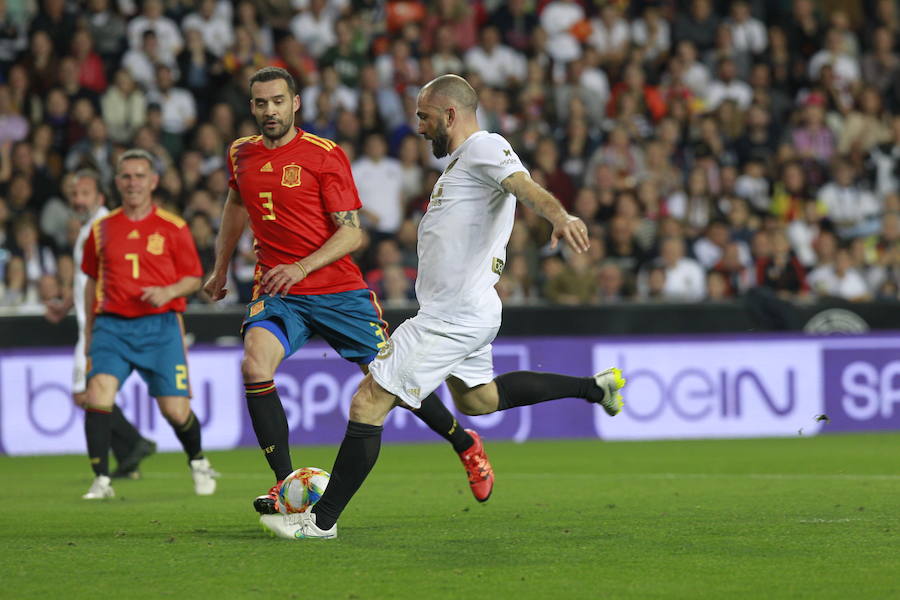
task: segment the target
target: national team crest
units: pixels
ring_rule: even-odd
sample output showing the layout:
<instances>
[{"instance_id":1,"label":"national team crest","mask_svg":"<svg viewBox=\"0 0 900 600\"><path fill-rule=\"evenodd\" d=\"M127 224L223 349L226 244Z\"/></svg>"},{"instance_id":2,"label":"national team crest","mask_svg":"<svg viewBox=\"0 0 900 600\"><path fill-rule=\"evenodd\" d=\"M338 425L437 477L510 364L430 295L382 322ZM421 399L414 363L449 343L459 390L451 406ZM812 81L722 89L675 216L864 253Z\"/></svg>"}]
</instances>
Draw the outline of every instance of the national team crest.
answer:
<instances>
[{"instance_id":1,"label":"national team crest","mask_svg":"<svg viewBox=\"0 0 900 600\"><path fill-rule=\"evenodd\" d=\"M165 237L158 233L154 233L147 237L147 246L146 248L149 253L158 256L163 254Z\"/></svg>"},{"instance_id":2,"label":"national team crest","mask_svg":"<svg viewBox=\"0 0 900 600\"><path fill-rule=\"evenodd\" d=\"M301 185L301 166L294 164L283 166L283 175L281 185L287 187L295 187Z\"/></svg>"}]
</instances>

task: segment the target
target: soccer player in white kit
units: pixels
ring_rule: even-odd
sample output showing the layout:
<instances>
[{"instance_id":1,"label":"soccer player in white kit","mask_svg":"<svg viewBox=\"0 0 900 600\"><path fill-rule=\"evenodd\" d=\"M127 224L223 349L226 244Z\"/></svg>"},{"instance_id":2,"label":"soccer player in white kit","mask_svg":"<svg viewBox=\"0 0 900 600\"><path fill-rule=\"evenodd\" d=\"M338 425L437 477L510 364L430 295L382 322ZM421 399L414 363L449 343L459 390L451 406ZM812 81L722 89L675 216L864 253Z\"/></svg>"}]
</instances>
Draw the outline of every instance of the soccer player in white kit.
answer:
<instances>
[{"instance_id":1,"label":"soccer player in white kit","mask_svg":"<svg viewBox=\"0 0 900 600\"><path fill-rule=\"evenodd\" d=\"M416 293L420 308L416 316L400 325L371 365L352 400L346 436L340 448L325 493L309 512L290 515L264 515L260 522L278 536L290 539L337 537L337 519L378 459L383 422L392 408L402 403L414 408L446 379L457 408L466 415L478 415L561 398L578 397L601 405L611 417L621 411L624 380L619 369L610 368L589 378L521 371L494 377L491 346L501 324L501 302L495 288L505 262L505 250L513 225L517 198L553 224L552 245L563 239L577 253L589 250L588 230L581 220L567 213L556 198L532 180L505 138L479 129L476 118L477 94L463 78L445 74L422 87L417 100L418 131L432 142L435 157L450 155L450 162L436 184L418 230L418 273Z\"/></svg>"},{"instance_id":2,"label":"soccer player in white kit","mask_svg":"<svg viewBox=\"0 0 900 600\"><path fill-rule=\"evenodd\" d=\"M86 383L85 322L84 290L87 277L80 269L83 253L83 247L94 222L108 214L99 174L92 170L86 169L69 176L75 178L68 198L75 215L83 222L73 249L73 260L76 267L73 280L73 294L65 301L48 305L46 317L53 322L60 322L74 305L78 327L78 338L74 353L73 386L73 398L76 405L83 408L87 400ZM142 437L136 428L127 420L119 407L115 404L112 415L112 450L117 462L117 468L112 477L138 477L137 467L140 461L156 451L156 444ZM84 499L96 499L87 493Z\"/></svg>"}]
</instances>

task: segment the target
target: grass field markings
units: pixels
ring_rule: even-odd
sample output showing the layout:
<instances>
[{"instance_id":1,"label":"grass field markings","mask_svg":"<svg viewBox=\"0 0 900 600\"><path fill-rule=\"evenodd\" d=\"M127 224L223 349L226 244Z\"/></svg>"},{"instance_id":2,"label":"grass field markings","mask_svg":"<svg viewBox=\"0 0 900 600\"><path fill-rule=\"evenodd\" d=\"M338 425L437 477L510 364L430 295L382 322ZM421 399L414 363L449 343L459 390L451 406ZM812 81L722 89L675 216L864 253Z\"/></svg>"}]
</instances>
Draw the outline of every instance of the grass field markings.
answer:
<instances>
[{"instance_id":1,"label":"grass field markings","mask_svg":"<svg viewBox=\"0 0 900 600\"><path fill-rule=\"evenodd\" d=\"M809 519L801 519L797 522L805 524L820 524L841 523L845 523L855 521L862 521L866 519L858 518L846 518L834 519L814 518Z\"/></svg>"}]
</instances>

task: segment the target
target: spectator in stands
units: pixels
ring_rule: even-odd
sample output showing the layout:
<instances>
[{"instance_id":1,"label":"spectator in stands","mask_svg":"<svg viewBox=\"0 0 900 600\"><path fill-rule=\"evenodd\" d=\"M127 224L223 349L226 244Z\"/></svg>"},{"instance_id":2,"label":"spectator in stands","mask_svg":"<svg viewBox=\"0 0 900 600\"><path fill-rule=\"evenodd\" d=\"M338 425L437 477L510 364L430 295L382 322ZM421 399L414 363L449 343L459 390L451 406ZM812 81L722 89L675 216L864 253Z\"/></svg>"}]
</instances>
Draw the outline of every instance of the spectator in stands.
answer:
<instances>
[{"instance_id":1,"label":"spectator in stands","mask_svg":"<svg viewBox=\"0 0 900 600\"><path fill-rule=\"evenodd\" d=\"M85 168L89 168L98 171L105 185L111 184L113 177L113 146L108 134L108 128L102 117L96 116L89 121L87 136L72 146L65 160L65 170L70 171L75 171Z\"/></svg>"},{"instance_id":2,"label":"spectator in stands","mask_svg":"<svg viewBox=\"0 0 900 600\"><path fill-rule=\"evenodd\" d=\"M492 12L489 18L489 23L499 29L502 43L521 53L526 53L531 47L531 38L538 25L538 19L533 9L526 0L511 0L502 3Z\"/></svg>"},{"instance_id":3,"label":"spectator in stands","mask_svg":"<svg viewBox=\"0 0 900 600\"><path fill-rule=\"evenodd\" d=\"M465 55L465 64L468 71L478 73L487 85L502 88L517 84L525 80L526 72L526 64L524 56L511 48L502 44L498 29L493 26L487 26L480 31L480 43L467 51Z\"/></svg>"},{"instance_id":4,"label":"spectator in stands","mask_svg":"<svg viewBox=\"0 0 900 600\"><path fill-rule=\"evenodd\" d=\"M705 287L705 273L701 265L695 260L685 256L685 239L678 237L667 237L662 240L660 248L660 255L656 265L663 269L665 277L665 282L661 293L666 300L692 302L702 300L706 292Z\"/></svg>"},{"instance_id":5,"label":"spectator in stands","mask_svg":"<svg viewBox=\"0 0 900 600\"><path fill-rule=\"evenodd\" d=\"M871 235L877 231L879 224L878 218L882 210L877 198L854 181L856 174L853 165L844 158L838 158L833 165L834 181L828 183L819 190L818 199L828 217L837 227L838 234L844 239L865 235Z\"/></svg>"},{"instance_id":6,"label":"spectator in stands","mask_svg":"<svg viewBox=\"0 0 900 600\"><path fill-rule=\"evenodd\" d=\"M641 16L633 20L630 26L630 37L633 44L637 47L642 49L643 59L651 67L660 65L668 57L671 44L671 28L669 23L663 16L659 5L651 2L645 4Z\"/></svg>"},{"instance_id":7,"label":"spectator in stands","mask_svg":"<svg viewBox=\"0 0 900 600\"><path fill-rule=\"evenodd\" d=\"M198 102L198 109L200 113L206 113L208 107L214 96L214 89L221 86L227 74L226 65L237 64L236 60L229 63L228 59L231 55L226 55L225 59L221 61L206 47L202 34L198 29L190 28L185 30L185 48L176 58L177 71L180 75L180 84L191 93ZM251 61L250 64L257 64Z\"/></svg>"},{"instance_id":8,"label":"spectator in stands","mask_svg":"<svg viewBox=\"0 0 900 600\"><path fill-rule=\"evenodd\" d=\"M216 14L216 0L200 0L196 11L190 13L182 20L181 25L183 31L196 30L201 33L206 48L217 57L222 57L234 41L234 30L231 23Z\"/></svg>"},{"instance_id":9,"label":"spectator in stands","mask_svg":"<svg viewBox=\"0 0 900 600\"><path fill-rule=\"evenodd\" d=\"M162 118L162 143L176 160L180 154L184 143L182 136L195 125L197 117L196 103L192 94L184 88L175 87L175 77L171 68L165 65L157 65L156 72L157 89L148 95L148 101L152 104L158 104L161 110Z\"/></svg>"},{"instance_id":10,"label":"spectator in stands","mask_svg":"<svg viewBox=\"0 0 900 600\"><path fill-rule=\"evenodd\" d=\"M157 65L165 64L171 66L176 64L174 55L165 54L161 52L156 32L151 29L146 31L142 35L142 42L139 48L130 48L125 54L122 60L122 66L130 73L133 78L147 93L156 88L156 76L155 69Z\"/></svg>"},{"instance_id":11,"label":"spectator in stands","mask_svg":"<svg viewBox=\"0 0 900 600\"><path fill-rule=\"evenodd\" d=\"M829 162L832 158L836 149L836 142L834 134L825 122L825 98L820 92L812 92L805 98L800 124L790 132L790 138L797 153L808 167L820 166Z\"/></svg>"},{"instance_id":12,"label":"spectator in stands","mask_svg":"<svg viewBox=\"0 0 900 600\"><path fill-rule=\"evenodd\" d=\"M900 115L894 115L891 120L890 136L889 141L873 148L869 158L873 172L874 180L874 191L882 198L900 190Z\"/></svg>"},{"instance_id":13,"label":"spectator in stands","mask_svg":"<svg viewBox=\"0 0 900 600\"><path fill-rule=\"evenodd\" d=\"M114 71L115 65L125 48L126 40L126 22L116 10L110 8L110 0L89 0L84 20L94 46L104 64L108 74Z\"/></svg>"},{"instance_id":14,"label":"spectator in stands","mask_svg":"<svg viewBox=\"0 0 900 600\"><path fill-rule=\"evenodd\" d=\"M750 267L749 253L746 245L741 242L730 242L725 246L720 259L710 270L710 272L720 274L725 285L724 297L732 298L740 296L754 284L754 275Z\"/></svg>"},{"instance_id":15,"label":"spectator in stands","mask_svg":"<svg viewBox=\"0 0 900 600\"><path fill-rule=\"evenodd\" d=\"M823 265L813 270L809 276L809 285L818 295L837 297L852 301L864 301L871 298L871 293L864 278L857 269L853 268L849 250L845 247L840 247L837 251L833 264Z\"/></svg>"},{"instance_id":16,"label":"spectator in stands","mask_svg":"<svg viewBox=\"0 0 900 600\"><path fill-rule=\"evenodd\" d=\"M295 38L300 41L310 54L317 59L337 42L334 30L335 18L332 12L326 9L326 0L310 0L308 8L298 13L290 22L290 31Z\"/></svg>"},{"instance_id":17,"label":"spectator in stands","mask_svg":"<svg viewBox=\"0 0 900 600\"><path fill-rule=\"evenodd\" d=\"M25 30L20 23L11 17L7 9L7 3L4 1L0 3L0 72L6 73L17 57L27 46L27 39Z\"/></svg>"},{"instance_id":18,"label":"spectator in stands","mask_svg":"<svg viewBox=\"0 0 900 600\"><path fill-rule=\"evenodd\" d=\"M65 0L41 0L40 9L31 22L30 27L32 33L38 31L46 32L59 49L70 49L73 34L77 31L77 20L74 12L68 9Z\"/></svg>"},{"instance_id":19,"label":"spectator in stands","mask_svg":"<svg viewBox=\"0 0 900 600\"><path fill-rule=\"evenodd\" d=\"M765 27L762 22L752 16L749 2L742 0L732 2L730 8L730 18L725 21L731 32L732 41L736 51L760 56L767 48L767 35Z\"/></svg>"},{"instance_id":20,"label":"spectator in stands","mask_svg":"<svg viewBox=\"0 0 900 600\"><path fill-rule=\"evenodd\" d=\"M626 20L622 17L619 5L613 2L606 2L601 6L598 18L590 19L590 34L587 41L599 54L600 64L609 69L615 71L625 61L630 44L631 31Z\"/></svg>"},{"instance_id":21,"label":"spectator in stands","mask_svg":"<svg viewBox=\"0 0 900 600\"><path fill-rule=\"evenodd\" d=\"M29 130L29 124L25 117L18 111L13 103L9 87L4 84L0 84L0 145L20 141L27 137Z\"/></svg>"},{"instance_id":22,"label":"spectator in stands","mask_svg":"<svg viewBox=\"0 0 900 600\"><path fill-rule=\"evenodd\" d=\"M569 251L567 246L562 252L566 262L563 269L548 280L544 288L544 295L551 303L567 305L585 304L591 302L597 292L597 281L596 274L590 259L586 254Z\"/></svg>"},{"instance_id":23,"label":"spectator in stands","mask_svg":"<svg viewBox=\"0 0 900 600\"><path fill-rule=\"evenodd\" d=\"M144 47L146 43L145 32L153 31L158 41L159 53L161 57L168 62L180 52L183 46L183 39L178 25L163 14L164 6L162 0L145 0L142 4L143 10L141 15L130 20L127 27L127 37L130 48L134 50Z\"/></svg>"},{"instance_id":24,"label":"spectator in stands","mask_svg":"<svg viewBox=\"0 0 900 600\"><path fill-rule=\"evenodd\" d=\"M844 91L852 91L860 79L861 75L858 60L847 51L845 39L842 32L836 28L828 29L825 39L825 47L819 51L810 59L808 71L810 80L817 80L820 76L824 65L831 65L838 88Z\"/></svg>"},{"instance_id":25,"label":"spectator in stands","mask_svg":"<svg viewBox=\"0 0 900 600\"><path fill-rule=\"evenodd\" d=\"M624 301L628 297L627 288L627 282L625 274L617 263L609 261L603 261L597 269L597 293L596 300L601 304L612 304Z\"/></svg>"},{"instance_id":26,"label":"spectator in stands","mask_svg":"<svg viewBox=\"0 0 900 600\"><path fill-rule=\"evenodd\" d=\"M792 251L787 237L781 229L771 233L771 254L766 257L760 257L756 259L756 279L757 285L771 290L784 299L789 299L805 295L809 289L806 279L806 271Z\"/></svg>"},{"instance_id":27,"label":"spectator in stands","mask_svg":"<svg viewBox=\"0 0 900 600\"><path fill-rule=\"evenodd\" d=\"M395 159L387 156L387 142L382 134L374 132L365 137L364 156L355 161L352 166L352 173L358 189L363 207L360 211L368 226L382 236L393 234L398 230L402 221L405 205L405 200L402 195L403 173L400 163ZM372 182L379 182L375 186Z\"/></svg>"},{"instance_id":28,"label":"spectator in stands","mask_svg":"<svg viewBox=\"0 0 900 600\"><path fill-rule=\"evenodd\" d=\"M558 63L565 64L581 56L581 44L586 38L585 33L591 31L586 21L584 9L580 3L575 0L556 0L547 3L539 14L540 26L547 35L547 53L552 60Z\"/></svg>"},{"instance_id":29,"label":"spectator in stands","mask_svg":"<svg viewBox=\"0 0 900 600\"><path fill-rule=\"evenodd\" d=\"M701 53L710 49L714 46L715 35L719 21L713 11L710 0L691 0L689 12L680 12L675 20L674 29L674 39L679 40L690 40Z\"/></svg>"},{"instance_id":30,"label":"spectator in stands","mask_svg":"<svg viewBox=\"0 0 900 600\"><path fill-rule=\"evenodd\" d=\"M848 114L842 126L837 146L837 152L842 155L853 154L859 156L869 152L873 147L886 142L890 139L890 124L883 106L881 94L875 87L867 86L862 88L857 96L856 109Z\"/></svg>"},{"instance_id":31,"label":"spectator in stands","mask_svg":"<svg viewBox=\"0 0 900 600\"><path fill-rule=\"evenodd\" d=\"M54 51L54 44L49 34L45 31L39 29L31 32L29 51L22 60L22 64L31 77L32 88L36 94L43 96L58 83L58 57Z\"/></svg>"},{"instance_id":32,"label":"spectator in stands","mask_svg":"<svg viewBox=\"0 0 900 600\"><path fill-rule=\"evenodd\" d=\"M101 58L94 50L93 39L88 31L83 28L74 33L72 40L71 54L77 67L77 82L79 86L96 94L102 94L107 88L106 70Z\"/></svg>"},{"instance_id":33,"label":"spectator in stands","mask_svg":"<svg viewBox=\"0 0 900 600\"><path fill-rule=\"evenodd\" d=\"M874 88L881 94L888 93L897 77L900 69L900 57L895 51L895 37L889 28L882 25L874 30L872 41L872 49L864 55L861 65L863 80Z\"/></svg>"},{"instance_id":34,"label":"spectator in stands","mask_svg":"<svg viewBox=\"0 0 900 600\"><path fill-rule=\"evenodd\" d=\"M742 112L750 106L752 99L752 90L747 83L737 78L737 68L735 62L732 58L724 58L717 65L718 78L709 84L706 100L706 108L714 111L724 100L734 100Z\"/></svg>"}]
</instances>

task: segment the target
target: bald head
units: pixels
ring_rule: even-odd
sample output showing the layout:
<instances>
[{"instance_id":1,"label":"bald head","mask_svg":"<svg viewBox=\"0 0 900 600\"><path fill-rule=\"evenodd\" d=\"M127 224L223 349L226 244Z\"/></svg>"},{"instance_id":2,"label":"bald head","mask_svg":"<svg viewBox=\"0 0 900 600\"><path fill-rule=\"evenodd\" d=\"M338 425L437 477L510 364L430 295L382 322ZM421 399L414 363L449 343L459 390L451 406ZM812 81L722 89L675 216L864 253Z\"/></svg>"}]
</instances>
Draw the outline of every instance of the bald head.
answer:
<instances>
[{"instance_id":1,"label":"bald head","mask_svg":"<svg viewBox=\"0 0 900 600\"><path fill-rule=\"evenodd\" d=\"M451 106L462 112L474 113L477 107L478 101L477 94L465 79L457 75L447 74L434 79L424 86L420 93L420 97L432 103L445 107Z\"/></svg>"}]
</instances>

